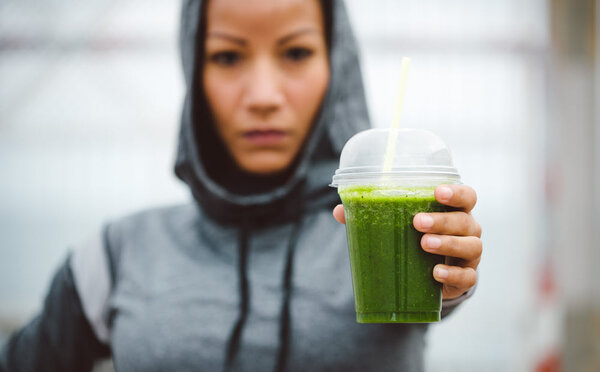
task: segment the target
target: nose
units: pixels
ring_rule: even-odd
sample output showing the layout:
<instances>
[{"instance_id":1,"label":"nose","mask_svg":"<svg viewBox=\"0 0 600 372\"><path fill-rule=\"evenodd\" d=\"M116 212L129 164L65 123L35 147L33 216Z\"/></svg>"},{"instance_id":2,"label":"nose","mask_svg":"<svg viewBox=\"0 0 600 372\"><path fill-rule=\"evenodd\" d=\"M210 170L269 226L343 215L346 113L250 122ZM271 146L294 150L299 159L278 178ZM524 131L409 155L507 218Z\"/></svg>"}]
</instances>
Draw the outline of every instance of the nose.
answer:
<instances>
[{"instance_id":1,"label":"nose","mask_svg":"<svg viewBox=\"0 0 600 372\"><path fill-rule=\"evenodd\" d=\"M277 68L276 64L265 58L256 61L249 70L246 82L245 92L243 101L246 108L254 114L264 118L279 110L283 104L284 100L284 94L282 88L280 72Z\"/></svg>"}]
</instances>

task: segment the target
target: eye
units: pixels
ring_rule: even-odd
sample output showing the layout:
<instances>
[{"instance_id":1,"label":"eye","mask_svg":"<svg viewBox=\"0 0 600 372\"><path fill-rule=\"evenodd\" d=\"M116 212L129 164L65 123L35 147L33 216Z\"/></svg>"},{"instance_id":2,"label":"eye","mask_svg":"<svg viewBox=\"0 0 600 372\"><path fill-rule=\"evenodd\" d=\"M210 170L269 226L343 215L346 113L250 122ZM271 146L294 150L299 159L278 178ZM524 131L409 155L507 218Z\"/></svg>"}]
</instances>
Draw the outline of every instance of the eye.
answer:
<instances>
[{"instance_id":1,"label":"eye","mask_svg":"<svg viewBox=\"0 0 600 372\"><path fill-rule=\"evenodd\" d=\"M299 61L303 60L307 58L313 54L313 50L303 47L294 47L287 49L284 53L284 57L287 59L294 61Z\"/></svg>"},{"instance_id":2,"label":"eye","mask_svg":"<svg viewBox=\"0 0 600 372\"><path fill-rule=\"evenodd\" d=\"M240 53L233 51L224 51L218 52L210 56L210 61L223 66L233 66L241 60L241 56Z\"/></svg>"}]
</instances>

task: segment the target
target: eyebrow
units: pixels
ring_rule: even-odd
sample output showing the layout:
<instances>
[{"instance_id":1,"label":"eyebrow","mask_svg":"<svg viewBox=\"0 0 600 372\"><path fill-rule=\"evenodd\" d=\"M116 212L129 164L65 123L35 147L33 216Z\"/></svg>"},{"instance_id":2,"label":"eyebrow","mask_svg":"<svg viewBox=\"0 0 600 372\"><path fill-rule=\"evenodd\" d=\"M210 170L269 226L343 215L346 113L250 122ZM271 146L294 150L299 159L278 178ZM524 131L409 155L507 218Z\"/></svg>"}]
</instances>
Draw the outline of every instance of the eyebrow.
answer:
<instances>
[{"instance_id":1,"label":"eyebrow","mask_svg":"<svg viewBox=\"0 0 600 372\"><path fill-rule=\"evenodd\" d=\"M308 27L306 28L300 29L289 34L281 38L277 41L277 44L280 45L284 44L289 41L303 34L308 33L319 33L319 30L318 30L314 28Z\"/></svg>"},{"instance_id":2,"label":"eyebrow","mask_svg":"<svg viewBox=\"0 0 600 372\"><path fill-rule=\"evenodd\" d=\"M248 42L244 39L222 32L216 31L207 33L207 37L214 37L224 39L239 45L242 46L246 46ZM277 40L277 45L282 45L295 38L303 34L308 33L319 33L318 29L312 28L304 28L293 32Z\"/></svg>"},{"instance_id":3,"label":"eyebrow","mask_svg":"<svg viewBox=\"0 0 600 372\"><path fill-rule=\"evenodd\" d=\"M242 46L246 46L247 44L246 40L234 36L226 33L220 32L210 32L207 34L207 38L210 37L215 37L224 39L239 45Z\"/></svg>"}]
</instances>

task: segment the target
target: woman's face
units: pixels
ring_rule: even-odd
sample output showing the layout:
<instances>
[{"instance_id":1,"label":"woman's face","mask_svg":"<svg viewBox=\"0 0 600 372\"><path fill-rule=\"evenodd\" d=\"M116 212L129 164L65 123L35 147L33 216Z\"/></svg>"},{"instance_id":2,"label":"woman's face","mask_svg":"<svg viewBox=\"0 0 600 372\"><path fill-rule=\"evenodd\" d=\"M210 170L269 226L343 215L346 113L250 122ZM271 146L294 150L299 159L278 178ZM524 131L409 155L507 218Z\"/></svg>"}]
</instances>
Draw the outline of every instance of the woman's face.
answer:
<instances>
[{"instance_id":1,"label":"woman's face","mask_svg":"<svg viewBox=\"0 0 600 372\"><path fill-rule=\"evenodd\" d=\"M203 81L205 93L215 119L217 131L237 164L245 171L257 174L272 174L285 170L293 161L304 143L329 84L329 65L322 11L318 0L210 0L207 6L206 20L207 24Z\"/></svg>"}]
</instances>

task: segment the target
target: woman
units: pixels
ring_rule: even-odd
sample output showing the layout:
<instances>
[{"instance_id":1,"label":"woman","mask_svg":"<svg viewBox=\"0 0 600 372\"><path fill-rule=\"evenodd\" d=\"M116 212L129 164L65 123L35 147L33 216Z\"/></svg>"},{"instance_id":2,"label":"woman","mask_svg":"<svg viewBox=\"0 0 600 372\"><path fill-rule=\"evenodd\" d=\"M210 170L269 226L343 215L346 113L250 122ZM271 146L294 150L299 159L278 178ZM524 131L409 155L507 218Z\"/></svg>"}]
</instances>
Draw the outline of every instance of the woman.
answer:
<instances>
[{"instance_id":1,"label":"woman","mask_svg":"<svg viewBox=\"0 0 600 372\"><path fill-rule=\"evenodd\" d=\"M369 127L355 45L342 2L309 0L211 0L207 2L187 0L182 11L181 50L187 88L175 174L190 186L195 203L139 213L110 223L88 243L76 248L55 276L41 314L11 339L0 357L0 366L9 371L89 371L97 359L112 356L117 371L224 371L422 370L425 324L356 325L344 227L329 215L339 201L334 189L328 187L344 142L353 134ZM475 191L465 186L438 187L436 197L443 203L460 208L465 212L416 215L415 227L424 232L423 249L457 258L435 268L435 278L444 284L444 316L469 295L476 281L475 271L481 253L480 228L469 212L475 204ZM338 205L333 212L338 221L343 223L343 210Z\"/></svg>"}]
</instances>

